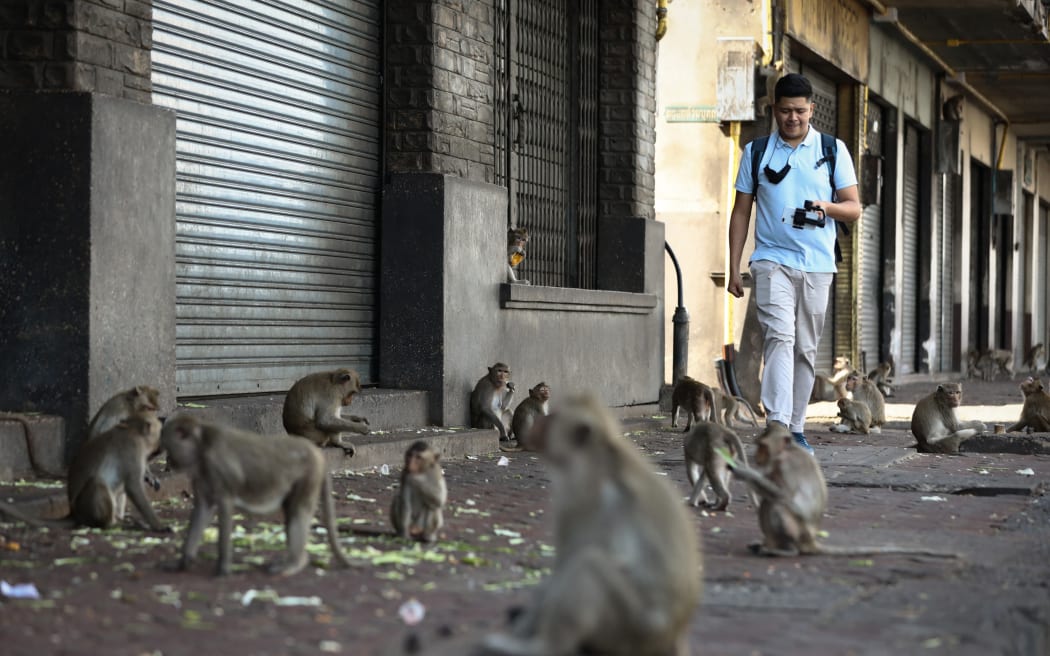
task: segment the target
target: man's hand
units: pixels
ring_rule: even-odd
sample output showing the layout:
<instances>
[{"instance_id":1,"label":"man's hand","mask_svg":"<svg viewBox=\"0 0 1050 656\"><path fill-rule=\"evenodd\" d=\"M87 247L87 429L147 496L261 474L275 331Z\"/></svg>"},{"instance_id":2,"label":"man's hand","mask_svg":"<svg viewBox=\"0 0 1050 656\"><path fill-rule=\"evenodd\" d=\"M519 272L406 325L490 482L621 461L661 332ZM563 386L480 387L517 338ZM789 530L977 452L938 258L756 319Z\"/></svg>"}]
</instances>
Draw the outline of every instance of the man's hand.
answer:
<instances>
[{"instance_id":1,"label":"man's hand","mask_svg":"<svg viewBox=\"0 0 1050 656\"><path fill-rule=\"evenodd\" d=\"M726 291L737 298L742 298L744 287L742 277L740 273L731 274L727 284Z\"/></svg>"}]
</instances>

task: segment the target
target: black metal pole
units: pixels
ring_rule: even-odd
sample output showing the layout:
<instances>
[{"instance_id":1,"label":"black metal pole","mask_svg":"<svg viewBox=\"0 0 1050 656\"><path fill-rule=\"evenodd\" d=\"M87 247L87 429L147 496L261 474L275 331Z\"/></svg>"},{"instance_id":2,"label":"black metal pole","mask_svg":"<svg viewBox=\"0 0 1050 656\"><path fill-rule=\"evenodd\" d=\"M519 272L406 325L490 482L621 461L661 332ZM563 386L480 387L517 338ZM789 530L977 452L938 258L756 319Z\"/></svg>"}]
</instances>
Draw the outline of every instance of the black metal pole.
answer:
<instances>
[{"instance_id":1,"label":"black metal pole","mask_svg":"<svg viewBox=\"0 0 1050 656\"><path fill-rule=\"evenodd\" d=\"M677 284L677 305L672 320L673 325L672 384L676 383L687 374L688 366L689 316L683 302L684 294L681 269L674 252L665 241L665 249L670 257L675 269Z\"/></svg>"}]
</instances>

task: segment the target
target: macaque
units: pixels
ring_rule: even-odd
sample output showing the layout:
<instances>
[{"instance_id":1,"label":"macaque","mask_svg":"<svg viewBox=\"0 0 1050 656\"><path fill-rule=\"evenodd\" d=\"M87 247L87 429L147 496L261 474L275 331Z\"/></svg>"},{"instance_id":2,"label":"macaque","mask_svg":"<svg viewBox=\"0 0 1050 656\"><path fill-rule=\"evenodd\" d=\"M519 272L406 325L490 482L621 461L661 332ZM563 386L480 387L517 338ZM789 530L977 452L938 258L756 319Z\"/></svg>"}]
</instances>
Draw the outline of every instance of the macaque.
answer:
<instances>
[{"instance_id":1,"label":"macaque","mask_svg":"<svg viewBox=\"0 0 1050 656\"><path fill-rule=\"evenodd\" d=\"M151 413L155 417L159 407L159 391L151 386L140 385L118 393L105 402L96 413L89 424L88 439L93 438L100 434L105 432L131 415Z\"/></svg>"},{"instance_id":2,"label":"macaque","mask_svg":"<svg viewBox=\"0 0 1050 656\"><path fill-rule=\"evenodd\" d=\"M867 546L845 547L825 545L817 541L823 515L827 506L827 485L817 459L795 443L787 427L777 423L770 423L765 432L756 439L755 470L738 464L730 465L736 475L749 483L761 498L758 515L763 541L749 545L753 553L768 556L791 556L818 554L836 555L912 554L935 556L956 557L952 554L891 546Z\"/></svg>"},{"instance_id":3,"label":"macaque","mask_svg":"<svg viewBox=\"0 0 1050 656\"><path fill-rule=\"evenodd\" d=\"M867 379L873 383L886 399L894 396L894 389L891 378L892 368L892 364L888 362L880 362L876 368L868 373Z\"/></svg>"},{"instance_id":4,"label":"macaque","mask_svg":"<svg viewBox=\"0 0 1050 656\"><path fill-rule=\"evenodd\" d=\"M1020 384L1020 388L1024 396L1024 402L1019 421L1006 429L1010 432L1025 430L1031 430L1037 432L1050 432L1050 395L1045 390L1040 380L1030 377Z\"/></svg>"},{"instance_id":5,"label":"macaque","mask_svg":"<svg viewBox=\"0 0 1050 656\"><path fill-rule=\"evenodd\" d=\"M194 416L183 414L166 421L161 436L161 442L174 468L187 474L193 485L194 505L181 556L174 569L187 570L196 557L204 529L218 512L219 524L218 559L215 570L217 576L229 574L231 568L233 515L236 509L260 516L282 510L284 515L287 546L287 560L270 565L270 572L288 577L302 570L310 561L306 549L313 518L320 500L324 525L333 559L343 567L350 566L339 545L330 480L322 451L309 441L293 435L265 436L205 422Z\"/></svg>"},{"instance_id":6,"label":"macaque","mask_svg":"<svg viewBox=\"0 0 1050 656\"><path fill-rule=\"evenodd\" d=\"M946 99L942 105L942 115L944 120L954 122L962 122L965 97L963 94L956 94Z\"/></svg>"},{"instance_id":7,"label":"macaque","mask_svg":"<svg viewBox=\"0 0 1050 656\"><path fill-rule=\"evenodd\" d=\"M885 423L885 399L875 383L865 378L858 372L854 371L847 377L846 386L847 391L851 393L854 400L865 404L870 411L871 417L870 425L874 432L881 432L881 428Z\"/></svg>"},{"instance_id":8,"label":"macaque","mask_svg":"<svg viewBox=\"0 0 1050 656\"><path fill-rule=\"evenodd\" d=\"M737 397L730 395L716 387L712 389L715 405L715 420L728 427L732 427L734 420L747 424L753 428L759 425L757 417L749 402L742 397ZM719 417L718 408L722 408L722 412ZM747 414L743 414L746 408Z\"/></svg>"},{"instance_id":9,"label":"macaque","mask_svg":"<svg viewBox=\"0 0 1050 656\"><path fill-rule=\"evenodd\" d=\"M846 397L845 380L851 370L851 363L849 358L845 356L837 356L833 365L833 373L830 377L819 374L815 375L813 390L811 394L810 402L825 401L833 401Z\"/></svg>"},{"instance_id":10,"label":"macaque","mask_svg":"<svg viewBox=\"0 0 1050 656\"><path fill-rule=\"evenodd\" d=\"M10 504L0 504L3 513L37 526L82 526L107 529L115 526L124 518L126 499L130 499L150 529L159 533L172 530L160 521L146 496L143 484L147 471L147 457L159 447L160 423L156 417L145 415L133 415L81 445L69 468L67 491L70 514L61 520L47 520L27 516Z\"/></svg>"},{"instance_id":11,"label":"macaque","mask_svg":"<svg viewBox=\"0 0 1050 656\"><path fill-rule=\"evenodd\" d=\"M334 446L341 448L347 456L354 456L355 446L343 438L342 432L365 434L371 432L367 418L353 415L341 417L340 408L351 404L354 396L361 391L360 378L355 371L344 368L332 371L313 373L298 380L287 393L283 407L283 426L289 434L306 438L319 447Z\"/></svg>"},{"instance_id":12,"label":"macaque","mask_svg":"<svg viewBox=\"0 0 1050 656\"><path fill-rule=\"evenodd\" d=\"M979 421L961 422L956 415L956 409L961 403L962 389L958 383L945 383L938 386L934 392L920 400L916 405L911 420L911 430L918 441L918 452L933 453L958 454L960 443L964 440L983 433L986 429L985 425Z\"/></svg>"},{"instance_id":13,"label":"macaque","mask_svg":"<svg viewBox=\"0 0 1050 656\"><path fill-rule=\"evenodd\" d=\"M684 375L675 385L672 392L671 425L675 429L678 425L678 416L680 408L685 410L687 421L684 431L689 431L694 420L714 421L717 414L713 392L711 387L686 375Z\"/></svg>"},{"instance_id":14,"label":"macaque","mask_svg":"<svg viewBox=\"0 0 1050 656\"><path fill-rule=\"evenodd\" d=\"M687 475L692 490L688 503L695 508L701 500L706 508L718 511L726 511L731 499L728 489L731 474L726 461L715 449L726 449L734 459L738 459L747 467L747 458L742 442L735 432L727 427L713 421L698 421L685 438L684 453ZM705 478L709 481L717 501L713 506L709 504L704 490Z\"/></svg>"},{"instance_id":15,"label":"macaque","mask_svg":"<svg viewBox=\"0 0 1050 656\"><path fill-rule=\"evenodd\" d=\"M862 402L844 398L838 400L838 405L839 409L838 416L842 419L842 423L838 426L831 429L841 432L846 432L851 431L867 435L870 433L870 428L872 420L871 412L868 406Z\"/></svg>"},{"instance_id":16,"label":"macaque","mask_svg":"<svg viewBox=\"0 0 1050 656\"><path fill-rule=\"evenodd\" d=\"M550 388L545 382L541 382L529 390L529 397L521 402L514 411L511 424L513 435L523 449L532 449L527 440L537 419L548 414L548 405L550 397Z\"/></svg>"},{"instance_id":17,"label":"macaque","mask_svg":"<svg viewBox=\"0 0 1050 656\"><path fill-rule=\"evenodd\" d=\"M686 630L702 589L701 549L694 526L670 483L653 473L651 463L625 438L619 422L593 398L571 399L558 411L540 420L537 443L550 471L556 556L551 576L541 583L532 602L513 619L509 632L487 636L483 653L522 656L601 654L605 656L651 656L688 653Z\"/></svg>"},{"instance_id":18,"label":"macaque","mask_svg":"<svg viewBox=\"0 0 1050 656\"><path fill-rule=\"evenodd\" d=\"M507 282L511 284L518 284L529 285L530 281L517 278L515 269L526 256L525 247L529 240L529 235L527 230L521 227L508 229L507 257L508 261L507 268Z\"/></svg>"},{"instance_id":19,"label":"macaque","mask_svg":"<svg viewBox=\"0 0 1050 656\"><path fill-rule=\"evenodd\" d=\"M404 539L414 539L430 542L434 541L443 525L442 509L447 499L447 487L440 463L440 453L431 448L425 441L420 440L415 442L406 450L399 488L392 502L390 516L395 532Z\"/></svg>"},{"instance_id":20,"label":"macaque","mask_svg":"<svg viewBox=\"0 0 1050 656\"><path fill-rule=\"evenodd\" d=\"M27 416L21 413L4 412L0 412L0 421L12 421L20 424L22 428L28 457L31 468L36 472L48 476L56 476L61 477L61 474L57 474L49 471L38 460L30 422Z\"/></svg>"},{"instance_id":21,"label":"macaque","mask_svg":"<svg viewBox=\"0 0 1050 656\"><path fill-rule=\"evenodd\" d=\"M967 353L968 377L973 378L979 375L982 380L992 380L997 373L1005 373L1009 379L1013 377L1013 356L1012 351L1004 349L996 349L979 352L972 350Z\"/></svg>"},{"instance_id":22,"label":"macaque","mask_svg":"<svg viewBox=\"0 0 1050 656\"><path fill-rule=\"evenodd\" d=\"M512 428L513 414L510 409L514 395L514 384L510 380L511 373L509 367L500 361L488 368L488 374L477 381L470 396L471 426L475 428L498 429L500 442L509 442Z\"/></svg>"},{"instance_id":23,"label":"macaque","mask_svg":"<svg viewBox=\"0 0 1050 656\"><path fill-rule=\"evenodd\" d=\"M1044 347L1043 343L1038 343L1031 347L1027 353L1024 363L1030 374L1034 374L1038 368L1038 363L1044 354Z\"/></svg>"}]
</instances>

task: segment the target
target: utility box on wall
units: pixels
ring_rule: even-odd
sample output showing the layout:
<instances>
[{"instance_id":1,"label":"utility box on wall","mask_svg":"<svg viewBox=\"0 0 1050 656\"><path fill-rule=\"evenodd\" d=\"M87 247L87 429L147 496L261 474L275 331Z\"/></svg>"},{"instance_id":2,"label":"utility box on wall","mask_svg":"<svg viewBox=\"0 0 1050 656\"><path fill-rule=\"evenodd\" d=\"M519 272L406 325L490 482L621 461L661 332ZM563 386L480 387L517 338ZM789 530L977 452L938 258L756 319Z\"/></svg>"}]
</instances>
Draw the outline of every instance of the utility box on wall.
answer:
<instances>
[{"instance_id":1,"label":"utility box on wall","mask_svg":"<svg viewBox=\"0 0 1050 656\"><path fill-rule=\"evenodd\" d=\"M718 39L718 50L719 64L717 80L717 118L721 121L753 121L755 117L755 65L757 45L752 37L724 37Z\"/></svg>"}]
</instances>

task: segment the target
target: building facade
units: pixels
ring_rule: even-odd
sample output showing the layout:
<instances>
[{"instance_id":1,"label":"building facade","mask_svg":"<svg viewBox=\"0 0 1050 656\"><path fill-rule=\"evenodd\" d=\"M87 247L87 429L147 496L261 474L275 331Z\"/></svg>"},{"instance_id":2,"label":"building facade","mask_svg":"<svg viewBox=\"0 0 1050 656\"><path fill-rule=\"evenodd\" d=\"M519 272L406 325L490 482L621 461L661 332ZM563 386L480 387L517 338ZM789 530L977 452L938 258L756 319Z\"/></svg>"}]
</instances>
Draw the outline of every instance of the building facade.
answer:
<instances>
[{"instance_id":1,"label":"building facade","mask_svg":"<svg viewBox=\"0 0 1050 656\"><path fill-rule=\"evenodd\" d=\"M989 81L1027 73L1027 84L1037 89L1048 76L1046 9L1038 3L970 3L980 7L945 8L943 3L901 2L891 9L877 2L769 0L747 4L747 12L731 1L672 6L667 34L660 42L657 99L657 218L666 224L667 239L685 270L685 304L691 313L689 370L701 379L714 380L712 361L735 351L739 379L755 401L761 342L747 301L735 301L724 292L727 226L741 147L751 139L772 129L769 108L774 80L785 72L802 72L813 82L816 106L812 124L820 131L834 133L848 145L858 172L864 215L847 236L839 234L844 256L835 279L817 365L818 372L829 373L835 356L847 355L859 370L890 360L897 374L965 374L967 352L1001 348L1012 351L1018 367L1035 344L1050 343L1047 324L1046 219L1050 185L1045 162L1050 125L1039 114L1047 99L1040 93L1019 97ZM742 101L739 80L754 75L754 91ZM747 54L747 73L738 73L742 51ZM673 278L664 292L674 298Z\"/></svg>"},{"instance_id":2,"label":"building facade","mask_svg":"<svg viewBox=\"0 0 1050 656\"><path fill-rule=\"evenodd\" d=\"M15 0L0 7L0 158L0 260L4 266L0 354L7 374L0 386L0 406L62 414L72 445L80 439L91 411L116 391L142 382L159 386L167 410L178 399L281 392L308 372L349 365L370 385L428 391L431 422L464 426L470 388L496 360L510 364L521 392L543 380L560 393L590 390L612 406L655 401L662 380L663 224L654 220L655 4L639 1L497 0L438 1L220 0ZM532 285L506 285L506 240L508 227L526 227L531 237L519 274Z\"/></svg>"}]
</instances>

